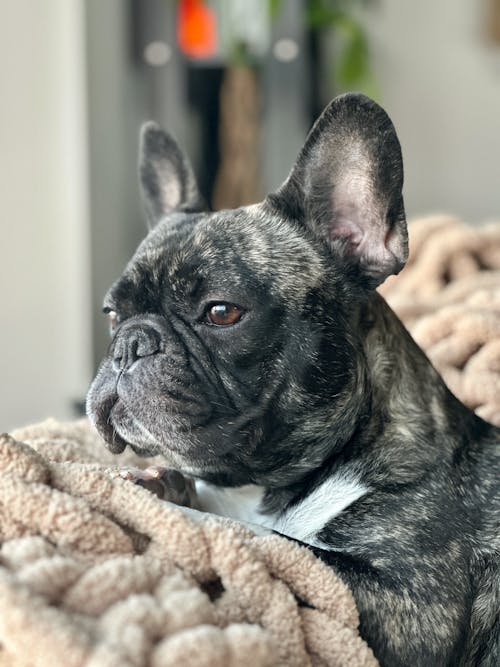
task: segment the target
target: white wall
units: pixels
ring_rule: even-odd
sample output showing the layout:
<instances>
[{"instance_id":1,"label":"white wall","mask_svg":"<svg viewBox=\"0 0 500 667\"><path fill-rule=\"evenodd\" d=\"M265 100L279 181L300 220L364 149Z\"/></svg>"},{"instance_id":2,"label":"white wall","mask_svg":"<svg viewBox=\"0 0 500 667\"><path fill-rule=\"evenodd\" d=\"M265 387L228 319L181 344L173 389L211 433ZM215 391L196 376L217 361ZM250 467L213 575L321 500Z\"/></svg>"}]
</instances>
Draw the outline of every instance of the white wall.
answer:
<instances>
[{"instance_id":1,"label":"white wall","mask_svg":"<svg viewBox=\"0 0 500 667\"><path fill-rule=\"evenodd\" d=\"M405 195L407 210L410 215L435 211L451 211L471 222L479 222L486 218L500 219L500 46L488 42L487 1L455 0L377 0L363 15L373 52L375 73L380 89L380 100L389 112L399 132L405 161Z\"/></svg>"},{"instance_id":2,"label":"white wall","mask_svg":"<svg viewBox=\"0 0 500 667\"><path fill-rule=\"evenodd\" d=\"M71 401L83 398L90 377L90 332L89 305L86 129L85 107L84 0L18 0L0 3L0 285L0 431L52 415L63 418L73 416Z\"/></svg>"}]
</instances>

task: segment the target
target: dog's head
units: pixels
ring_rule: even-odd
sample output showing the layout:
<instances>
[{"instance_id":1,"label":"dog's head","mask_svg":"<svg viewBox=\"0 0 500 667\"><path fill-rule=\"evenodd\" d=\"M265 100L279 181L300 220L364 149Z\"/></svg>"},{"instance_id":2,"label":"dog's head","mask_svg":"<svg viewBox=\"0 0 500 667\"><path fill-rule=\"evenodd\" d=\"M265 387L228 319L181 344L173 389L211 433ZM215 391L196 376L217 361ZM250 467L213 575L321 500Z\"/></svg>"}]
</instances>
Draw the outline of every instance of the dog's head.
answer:
<instances>
[{"instance_id":1,"label":"dog's head","mask_svg":"<svg viewBox=\"0 0 500 667\"><path fill-rule=\"evenodd\" d=\"M142 132L140 171L143 192L152 229L105 298L104 308L111 318L112 342L88 394L88 414L112 450L119 453L128 443L141 454L162 454L173 468L225 484L287 483L304 470L322 461L353 427L360 382L358 333L360 305L385 277L402 269L407 256L407 236L402 196L402 161L398 139L389 117L375 102L357 94L335 98L314 125L290 174L282 187L261 203L233 210L205 212L189 163L171 137L151 123Z\"/></svg>"}]
</instances>

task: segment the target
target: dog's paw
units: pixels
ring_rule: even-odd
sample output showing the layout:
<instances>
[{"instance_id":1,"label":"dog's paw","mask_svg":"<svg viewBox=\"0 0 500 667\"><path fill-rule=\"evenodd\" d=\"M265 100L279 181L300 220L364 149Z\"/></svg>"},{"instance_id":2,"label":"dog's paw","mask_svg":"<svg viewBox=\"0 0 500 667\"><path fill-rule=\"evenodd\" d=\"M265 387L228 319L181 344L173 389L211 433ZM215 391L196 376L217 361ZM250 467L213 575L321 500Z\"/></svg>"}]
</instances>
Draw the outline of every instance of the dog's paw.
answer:
<instances>
[{"instance_id":1,"label":"dog's paw","mask_svg":"<svg viewBox=\"0 0 500 667\"><path fill-rule=\"evenodd\" d=\"M124 468L120 469L114 473L115 475L139 485L145 488L153 493L163 500L169 501L175 504L187 507L196 507L196 493L194 481L185 477L179 472L175 470L162 467L153 466L145 469L135 468Z\"/></svg>"}]
</instances>

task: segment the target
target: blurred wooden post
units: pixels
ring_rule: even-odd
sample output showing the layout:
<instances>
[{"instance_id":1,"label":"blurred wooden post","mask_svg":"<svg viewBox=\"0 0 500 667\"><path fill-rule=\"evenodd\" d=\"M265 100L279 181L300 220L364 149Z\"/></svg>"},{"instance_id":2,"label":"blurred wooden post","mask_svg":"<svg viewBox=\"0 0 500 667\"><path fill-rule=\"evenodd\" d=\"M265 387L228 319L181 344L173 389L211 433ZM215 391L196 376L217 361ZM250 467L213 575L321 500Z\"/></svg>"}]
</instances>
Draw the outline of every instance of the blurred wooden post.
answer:
<instances>
[{"instance_id":1,"label":"blurred wooden post","mask_svg":"<svg viewBox=\"0 0 500 667\"><path fill-rule=\"evenodd\" d=\"M495 43L500 44L500 0L490 0L490 9L488 19L488 32L490 37Z\"/></svg>"},{"instance_id":2,"label":"blurred wooden post","mask_svg":"<svg viewBox=\"0 0 500 667\"><path fill-rule=\"evenodd\" d=\"M249 65L240 65L227 67L221 89L220 112L220 165L215 184L212 202L214 210L236 207L257 202L261 197L260 171L261 99L259 84L255 68Z\"/></svg>"}]
</instances>

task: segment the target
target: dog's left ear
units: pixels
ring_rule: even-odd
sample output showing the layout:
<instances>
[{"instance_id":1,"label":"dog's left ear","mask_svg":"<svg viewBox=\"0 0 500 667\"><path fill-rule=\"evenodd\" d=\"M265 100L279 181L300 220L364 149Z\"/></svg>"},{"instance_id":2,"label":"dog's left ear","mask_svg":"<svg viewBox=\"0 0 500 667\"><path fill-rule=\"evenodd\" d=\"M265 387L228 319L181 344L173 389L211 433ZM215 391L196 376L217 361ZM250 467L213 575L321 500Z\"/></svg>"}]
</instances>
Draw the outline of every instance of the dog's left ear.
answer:
<instances>
[{"instance_id":1,"label":"dog's left ear","mask_svg":"<svg viewBox=\"0 0 500 667\"><path fill-rule=\"evenodd\" d=\"M155 122L148 122L143 125L141 129L139 155L139 175L142 194L146 208L149 226L153 227L158 221L170 213L177 210L186 211L200 211L205 209L205 205L198 188L190 162L171 135L163 131Z\"/></svg>"},{"instance_id":2,"label":"dog's left ear","mask_svg":"<svg viewBox=\"0 0 500 667\"><path fill-rule=\"evenodd\" d=\"M342 252L355 258L362 273L372 287L380 284L388 275L399 272L406 262L408 254L407 229L402 195L403 173L401 150L393 124L384 110L369 98L358 94L347 94L334 99L315 123L288 178L277 193L269 196L268 201L287 215L304 224L328 243L334 252Z\"/></svg>"}]
</instances>

